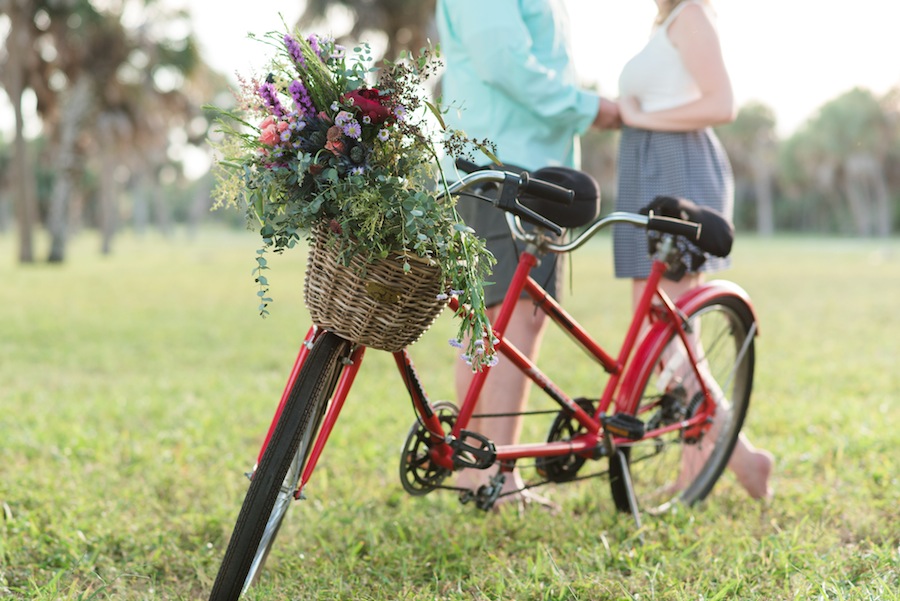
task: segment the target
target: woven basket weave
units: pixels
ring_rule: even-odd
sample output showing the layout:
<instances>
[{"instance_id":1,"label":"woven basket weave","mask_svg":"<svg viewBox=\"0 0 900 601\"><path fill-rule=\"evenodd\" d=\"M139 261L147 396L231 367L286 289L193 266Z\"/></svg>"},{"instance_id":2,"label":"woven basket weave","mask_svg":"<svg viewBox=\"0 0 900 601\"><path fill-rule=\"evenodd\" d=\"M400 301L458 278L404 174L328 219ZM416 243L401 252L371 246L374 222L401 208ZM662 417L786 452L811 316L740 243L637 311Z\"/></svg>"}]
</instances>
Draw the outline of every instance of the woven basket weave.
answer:
<instances>
[{"instance_id":1,"label":"woven basket weave","mask_svg":"<svg viewBox=\"0 0 900 601\"><path fill-rule=\"evenodd\" d=\"M346 267L338 259L336 245L328 244L330 233L327 226L318 226L310 250L304 286L304 299L313 322L317 325L350 340L369 347L392 352L398 351L416 341L431 325L447 303L436 298L444 289L442 273L436 265L414 256L407 257L412 270L403 272L403 256L396 255L368 264L354 256Z\"/></svg>"}]
</instances>

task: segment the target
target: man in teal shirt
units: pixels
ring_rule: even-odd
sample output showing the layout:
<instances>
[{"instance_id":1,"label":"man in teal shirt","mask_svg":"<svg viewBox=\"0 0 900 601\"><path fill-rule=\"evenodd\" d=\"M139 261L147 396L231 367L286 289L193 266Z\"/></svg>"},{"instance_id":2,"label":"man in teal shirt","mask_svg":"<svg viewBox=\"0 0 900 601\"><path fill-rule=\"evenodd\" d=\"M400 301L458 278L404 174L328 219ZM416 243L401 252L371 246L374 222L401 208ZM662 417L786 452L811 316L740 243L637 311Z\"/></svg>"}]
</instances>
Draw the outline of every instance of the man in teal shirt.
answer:
<instances>
[{"instance_id":1,"label":"man in teal shirt","mask_svg":"<svg viewBox=\"0 0 900 601\"><path fill-rule=\"evenodd\" d=\"M441 47L446 65L442 92L448 126L464 131L470 138L487 139L496 144L498 158L504 163L531 171L548 166L580 167L578 137L592 127L614 128L619 126L618 105L577 85L569 44L568 24L562 0L437 0L436 18ZM485 203L460 200L459 212L465 221L484 237L498 261L491 281L496 282L484 292L490 315L493 319L514 271L518 253L508 231L503 213ZM487 380L476 413L519 413L525 407L530 381L502 358ZM529 357L536 357L545 325L545 316L532 310L528 299L521 299L504 336ZM498 446L518 442L522 418L471 420L470 429L486 435ZM517 469L506 476L502 492L520 491L502 498L551 506L548 501L521 489L524 485ZM532 276L554 294L561 265L554 255L546 258ZM459 474L458 485L476 490L497 470L465 470ZM458 399L463 400L472 372L459 361L456 380Z\"/></svg>"}]
</instances>

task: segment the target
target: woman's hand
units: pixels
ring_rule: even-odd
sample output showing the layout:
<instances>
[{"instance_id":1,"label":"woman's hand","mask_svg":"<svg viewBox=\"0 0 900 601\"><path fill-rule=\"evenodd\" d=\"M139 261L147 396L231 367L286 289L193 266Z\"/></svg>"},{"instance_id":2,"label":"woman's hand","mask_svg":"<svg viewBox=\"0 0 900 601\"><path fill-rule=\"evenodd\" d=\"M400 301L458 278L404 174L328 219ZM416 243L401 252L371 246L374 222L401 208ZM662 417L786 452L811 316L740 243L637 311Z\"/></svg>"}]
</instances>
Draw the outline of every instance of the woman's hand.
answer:
<instances>
[{"instance_id":1,"label":"woman's hand","mask_svg":"<svg viewBox=\"0 0 900 601\"><path fill-rule=\"evenodd\" d=\"M633 96L619 98L619 110L622 123L630 127L641 127L641 118L644 114L637 98Z\"/></svg>"}]
</instances>

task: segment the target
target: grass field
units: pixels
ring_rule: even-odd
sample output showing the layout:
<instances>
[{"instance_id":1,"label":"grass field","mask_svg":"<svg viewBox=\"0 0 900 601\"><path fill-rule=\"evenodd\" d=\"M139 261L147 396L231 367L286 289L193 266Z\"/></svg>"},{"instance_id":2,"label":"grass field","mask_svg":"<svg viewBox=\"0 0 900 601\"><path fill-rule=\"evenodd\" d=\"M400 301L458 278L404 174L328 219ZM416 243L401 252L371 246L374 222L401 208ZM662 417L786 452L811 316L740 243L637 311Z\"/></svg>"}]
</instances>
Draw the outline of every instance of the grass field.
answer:
<instances>
[{"instance_id":1,"label":"grass field","mask_svg":"<svg viewBox=\"0 0 900 601\"><path fill-rule=\"evenodd\" d=\"M727 473L704 505L661 517L646 517L639 533L627 516L615 514L605 481L593 480L547 491L565 510L555 519L537 512L485 515L444 492L414 499L403 492L397 474L400 447L414 417L387 355L372 351L308 492L309 500L292 508L255 599L514 599L519 600L674 599L899 599L900 584L900 242L783 237L769 240L743 236L735 247L735 267L723 275L741 283L754 298L760 324L755 391L746 428L755 442L776 454L776 497L768 506L747 500ZM307 323L300 297L304 254L273 258L271 317L259 319L251 273L256 242L250 233L206 231L193 238L121 237L112 256L99 256L99 242L86 234L73 242L67 264L18 266L10 232L0 238L0 599L202 599L208 594L247 484L244 474L252 465ZM627 316L628 284L611 278L609 238L601 237L573 257L573 282L565 304L611 348L618 342ZM412 350L432 397L449 399L452 323L443 317ZM543 349L551 374L577 389L590 390L592 371L575 367L562 337L549 336Z\"/></svg>"}]
</instances>

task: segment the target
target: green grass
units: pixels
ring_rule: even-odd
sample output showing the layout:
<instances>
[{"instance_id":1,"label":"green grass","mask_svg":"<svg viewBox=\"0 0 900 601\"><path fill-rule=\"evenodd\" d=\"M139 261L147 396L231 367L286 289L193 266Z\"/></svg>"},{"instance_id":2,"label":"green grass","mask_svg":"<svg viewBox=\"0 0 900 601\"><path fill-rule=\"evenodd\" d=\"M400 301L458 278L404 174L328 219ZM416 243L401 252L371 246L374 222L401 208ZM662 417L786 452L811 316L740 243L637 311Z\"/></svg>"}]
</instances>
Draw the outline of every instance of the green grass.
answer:
<instances>
[{"instance_id":1,"label":"green grass","mask_svg":"<svg viewBox=\"0 0 900 601\"><path fill-rule=\"evenodd\" d=\"M900 369L900 243L816 238L742 239L736 245L735 267L724 275L741 283L753 296L761 325L755 391L746 428L755 442L776 454L776 499L768 506L747 500L727 473L704 505L659 518L646 517L639 533L627 517L615 514L605 481L594 480L548 490L565 511L555 520L541 513L484 515L443 492L415 499L403 493L397 474L400 446L414 418L389 356L372 351L307 494L290 513L255 599L580 599L900 599ZM67 264L18 266L11 234L0 238L0 599L200 599L208 593L247 485L244 474L252 465L307 322L301 299L303 254L272 258L272 316L260 320L251 276L256 241L251 234L205 231L195 238L121 237L112 256L101 257L97 240L85 235L74 241ZM629 286L611 278L609 240L603 236L574 256L574 282L565 303L610 348L624 330ZM443 317L412 351L432 397L450 399L453 324ZM543 350L552 376L588 395L595 389L593 369L576 367L563 338L549 335Z\"/></svg>"}]
</instances>

